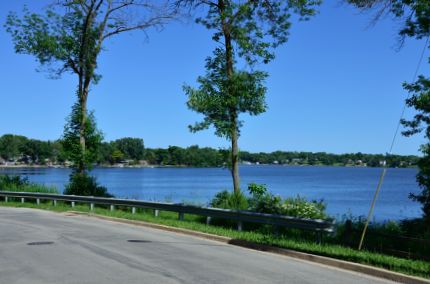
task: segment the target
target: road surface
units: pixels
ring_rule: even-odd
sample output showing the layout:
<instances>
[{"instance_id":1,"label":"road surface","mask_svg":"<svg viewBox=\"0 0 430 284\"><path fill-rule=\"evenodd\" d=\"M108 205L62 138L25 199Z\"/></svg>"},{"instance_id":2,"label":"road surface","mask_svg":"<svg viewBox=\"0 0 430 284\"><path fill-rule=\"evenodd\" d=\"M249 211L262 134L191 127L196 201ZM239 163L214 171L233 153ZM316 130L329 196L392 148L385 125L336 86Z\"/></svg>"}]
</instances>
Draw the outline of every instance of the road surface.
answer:
<instances>
[{"instance_id":1,"label":"road surface","mask_svg":"<svg viewBox=\"0 0 430 284\"><path fill-rule=\"evenodd\" d=\"M126 284L135 283L283 283L391 283L391 282L359 274L282 256L252 250L194 237L138 226L112 222L84 216L22 208L12 208L0 207L0 283L121 283Z\"/></svg>"}]
</instances>

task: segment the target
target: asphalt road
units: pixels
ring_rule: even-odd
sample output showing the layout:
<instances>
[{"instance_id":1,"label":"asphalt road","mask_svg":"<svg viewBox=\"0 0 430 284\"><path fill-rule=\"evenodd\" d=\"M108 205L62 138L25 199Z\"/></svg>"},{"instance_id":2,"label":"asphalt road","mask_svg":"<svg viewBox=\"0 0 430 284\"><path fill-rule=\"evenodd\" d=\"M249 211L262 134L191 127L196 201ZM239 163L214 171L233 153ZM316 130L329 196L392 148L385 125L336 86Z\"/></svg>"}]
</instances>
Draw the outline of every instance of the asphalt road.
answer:
<instances>
[{"instance_id":1,"label":"asphalt road","mask_svg":"<svg viewBox=\"0 0 430 284\"><path fill-rule=\"evenodd\" d=\"M0 283L124 283L278 283L392 283L387 281L291 258L251 250L221 243L149 228L101 220L95 218L30 209L0 207ZM38 245L34 242L53 242Z\"/></svg>"}]
</instances>

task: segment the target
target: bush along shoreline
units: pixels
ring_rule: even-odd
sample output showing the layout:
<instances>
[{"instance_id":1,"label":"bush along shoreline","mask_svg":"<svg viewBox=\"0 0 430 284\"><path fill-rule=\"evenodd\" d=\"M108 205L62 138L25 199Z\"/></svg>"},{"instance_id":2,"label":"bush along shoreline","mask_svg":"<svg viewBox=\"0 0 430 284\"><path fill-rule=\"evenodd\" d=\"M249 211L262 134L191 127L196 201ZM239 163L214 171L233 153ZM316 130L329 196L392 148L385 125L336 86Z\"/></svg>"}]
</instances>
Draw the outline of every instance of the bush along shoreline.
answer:
<instances>
[{"instance_id":1,"label":"bush along shoreline","mask_svg":"<svg viewBox=\"0 0 430 284\"><path fill-rule=\"evenodd\" d=\"M299 196L284 199L268 191L266 185L260 184L252 183L248 185L248 195L246 195L242 192L237 193L226 190L217 193L210 203L210 206L216 208L243 210L248 210L254 212L272 214L285 215L294 217L329 220L334 220L326 212L326 206L323 200L317 201L316 200L308 201L304 198Z\"/></svg>"},{"instance_id":2,"label":"bush along shoreline","mask_svg":"<svg viewBox=\"0 0 430 284\"><path fill-rule=\"evenodd\" d=\"M48 186L40 184L29 182L28 178L19 176L0 175L0 191L23 192L45 193L52 194L60 194L57 188L52 186Z\"/></svg>"}]
</instances>

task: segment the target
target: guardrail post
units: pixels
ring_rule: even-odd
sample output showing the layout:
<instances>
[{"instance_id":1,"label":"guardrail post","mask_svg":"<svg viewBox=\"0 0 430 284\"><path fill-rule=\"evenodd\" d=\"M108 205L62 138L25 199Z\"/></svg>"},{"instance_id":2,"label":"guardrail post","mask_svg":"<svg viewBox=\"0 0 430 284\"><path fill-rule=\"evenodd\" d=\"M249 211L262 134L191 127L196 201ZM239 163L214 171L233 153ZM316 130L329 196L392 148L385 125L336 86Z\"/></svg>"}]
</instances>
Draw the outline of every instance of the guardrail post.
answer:
<instances>
[{"instance_id":1,"label":"guardrail post","mask_svg":"<svg viewBox=\"0 0 430 284\"><path fill-rule=\"evenodd\" d=\"M71 207L75 207L75 201L72 201L71 203Z\"/></svg>"},{"instance_id":2,"label":"guardrail post","mask_svg":"<svg viewBox=\"0 0 430 284\"><path fill-rule=\"evenodd\" d=\"M210 225L211 219L213 219L209 216L207 216L206 219L206 225Z\"/></svg>"},{"instance_id":3,"label":"guardrail post","mask_svg":"<svg viewBox=\"0 0 430 284\"><path fill-rule=\"evenodd\" d=\"M22 197L21 199L21 203L25 203L25 198Z\"/></svg>"},{"instance_id":4,"label":"guardrail post","mask_svg":"<svg viewBox=\"0 0 430 284\"><path fill-rule=\"evenodd\" d=\"M114 205L110 205L110 211L114 211L115 207Z\"/></svg>"},{"instance_id":5,"label":"guardrail post","mask_svg":"<svg viewBox=\"0 0 430 284\"><path fill-rule=\"evenodd\" d=\"M322 242L322 231L316 231L316 242L317 244L321 244Z\"/></svg>"},{"instance_id":6,"label":"guardrail post","mask_svg":"<svg viewBox=\"0 0 430 284\"><path fill-rule=\"evenodd\" d=\"M90 203L90 211L94 211L94 203Z\"/></svg>"},{"instance_id":7,"label":"guardrail post","mask_svg":"<svg viewBox=\"0 0 430 284\"><path fill-rule=\"evenodd\" d=\"M237 224L237 229L238 231L242 231L243 227L243 222L242 221L238 221Z\"/></svg>"},{"instance_id":8,"label":"guardrail post","mask_svg":"<svg viewBox=\"0 0 430 284\"><path fill-rule=\"evenodd\" d=\"M57 200L55 198L53 201L53 206L57 206Z\"/></svg>"},{"instance_id":9,"label":"guardrail post","mask_svg":"<svg viewBox=\"0 0 430 284\"><path fill-rule=\"evenodd\" d=\"M178 220L182 220L180 221L184 220L184 213L183 212L179 212L178 215Z\"/></svg>"},{"instance_id":10,"label":"guardrail post","mask_svg":"<svg viewBox=\"0 0 430 284\"><path fill-rule=\"evenodd\" d=\"M132 207L132 214L136 214L136 207Z\"/></svg>"},{"instance_id":11,"label":"guardrail post","mask_svg":"<svg viewBox=\"0 0 430 284\"><path fill-rule=\"evenodd\" d=\"M347 246L350 246L352 243L353 229L353 225L351 220L346 220L345 225L345 227L343 237L343 244Z\"/></svg>"},{"instance_id":12,"label":"guardrail post","mask_svg":"<svg viewBox=\"0 0 430 284\"><path fill-rule=\"evenodd\" d=\"M36 200L37 205L40 205L40 199L38 197Z\"/></svg>"},{"instance_id":13,"label":"guardrail post","mask_svg":"<svg viewBox=\"0 0 430 284\"><path fill-rule=\"evenodd\" d=\"M274 236L279 237L280 233L280 226L278 225L273 225L273 232Z\"/></svg>"},{"instance_id":14,"label":"guardrail post","mask_svg":"<svg viewBox=\"0 0 430 284\"><path fill-rule=\"evenodd\" d=\"M5 196L5 203L9 202L8 201L8 196Z\"/></svg>"},{"instance_id":15,"label":"guardrail post","mask_svg":"<svg viewBox=\"0 0 430 284\"><path fill-rule=\"evenodd\" d=\"M160 210L156 209L154 211L154 216L157 217L159 216L159 211Z\"/></svg>"}]
</instances>

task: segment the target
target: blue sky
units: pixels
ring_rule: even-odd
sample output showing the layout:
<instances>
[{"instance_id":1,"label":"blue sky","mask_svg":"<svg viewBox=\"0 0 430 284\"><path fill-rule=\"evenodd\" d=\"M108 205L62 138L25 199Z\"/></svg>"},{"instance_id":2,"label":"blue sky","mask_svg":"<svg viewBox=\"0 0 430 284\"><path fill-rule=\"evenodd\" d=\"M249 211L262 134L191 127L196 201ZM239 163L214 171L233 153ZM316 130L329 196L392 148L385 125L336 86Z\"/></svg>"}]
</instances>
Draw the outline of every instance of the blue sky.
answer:
<instances>
[{"instance_id":1,"label":"blue sky","mask_svg":"<svg viewBox=\"0 0 430 284\"><path fill-rule=\"evenodd\" d=\"M375 153L387 152L403 106L406 95L401 85L405 81L411 81L424 43L409 39L400 51L396 50L397 30L400 24L389 18L384 19L375 26L370 27L371 14L363 14L337 1L326 1L321 7L319 15L307 22L294 22L289 41L277 50L275 61L260 68L269 72L267 100L269 111L257 117L241 116L245 122L239 143L242 150L255 151L322 151L334 153L356 152ZM108 42L99 62L99 72L103 77L100 83L92 88L89 100L89 107L94 110L99 125L108 141L123 137L142 137L147 147L187 146L196 144L201 146L228 147L230 143L213 135L213 129L194 134L189 132L187 127L202 117L188 110L185 104L186 98L182 90L183 83L195 85L197 76L204 74L204 60L212 51L211 34L202 27L191 22L172 22L162 32L150 31L148 40L139 32L119 36ZM34 71L39 66L33 57L15 54L10 37L1 25L0 30L0 78L2 87L0 93L0 134L13 133L39 139L56 139L61 136L65 120L75 99L76 78L70 75L63 76L60 80L47 79L47 74ZM4 23L8 11L20 11L24 3L32 10L38 10L50 1L15 0L0 2L0 23ZM418 154L419 145L425 141L423 137L406 138L399 136L394 147L394 154ZM428 74L428 60L424 60L419 73ZM407 109L406 117L411 117L415 112Z\"/></svg>"}]
</instances>

